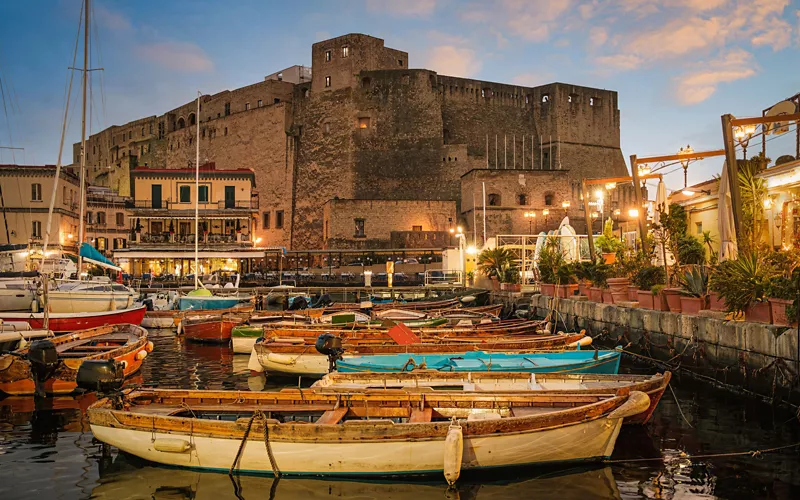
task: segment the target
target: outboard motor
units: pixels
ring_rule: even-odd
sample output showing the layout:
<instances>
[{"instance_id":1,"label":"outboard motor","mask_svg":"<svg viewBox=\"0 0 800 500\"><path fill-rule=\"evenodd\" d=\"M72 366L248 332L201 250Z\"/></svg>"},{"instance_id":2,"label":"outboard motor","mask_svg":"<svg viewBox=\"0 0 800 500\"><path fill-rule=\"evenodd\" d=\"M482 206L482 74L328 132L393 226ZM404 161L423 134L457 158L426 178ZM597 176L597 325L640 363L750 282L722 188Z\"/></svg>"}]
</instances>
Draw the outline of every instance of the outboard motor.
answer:
<instances>
[{"instance_id":1,"label":"outboard motor","mask_svg":"<svg viewBox=\"0 0 800 500\"><path fill-rule=\"evenodd\" d=\"M34 379L35 385L35 391L37 396L46 397L46 393L43 385L55 372L59 364L59 356L55 344L49 340L44 339L32 342L27 353L27 359L30 364L30 369Z\"/></svg>"},{"instance_id":2,"label":"outboard motor","mask_svg":"<svg viewBox=\"0 0 800 500\"><path fill-rule=\"evenodd\" d=\"M315 301L311 304L311 308L317 308L330 306L333 302L329 294L325 293L318 297L317 297Z\"/></svg>"},{"instance_id":3,"label":"outboard motor","mask_svg":"<svg viewBox=\"0 0 800 500\"><path fill-rule=\"evenodd\" d=\"M288 310L303 310L308 307L308 303L306 298L302 296L297 296L292 300Z\"/></svg>"},{"instance_id":4,"label":"outboard motor","mask_svg":"<svg viewBox=\"0 0 800 500\"><path fill-rule=\"evenodd\" d=\"M147 298L142 301L142 304L146 306L146 311L154 311L154 307L153 300L152 298Z\"/></svg>"},{"instance_id":5,"label":"outboard motor","mask_svg":"<svg viewBox=\"0 0 800 500\"><path fill-rule=\"evenodd\" d=\"M115 407L121 407L122 400L120 391L124 382L124 365L112 359L110 360L84 360L79 369L76 378L77 387L86 391L95 392L113 399Z\"/></svg>"},{"instance_id":6,"label":"outboard motor","mask_svg":"<svg viewBox=\"0 0 800 500\"><path fill-rule=\"evenodd\" d=\"M332 372L336 370L336 361L341 360L344 350L341 337L336 336L332 334L322 334L317 339L315 343L315 349L322 354L327 356L329 361L329 372Z\"/></svg>"}]
</instances>

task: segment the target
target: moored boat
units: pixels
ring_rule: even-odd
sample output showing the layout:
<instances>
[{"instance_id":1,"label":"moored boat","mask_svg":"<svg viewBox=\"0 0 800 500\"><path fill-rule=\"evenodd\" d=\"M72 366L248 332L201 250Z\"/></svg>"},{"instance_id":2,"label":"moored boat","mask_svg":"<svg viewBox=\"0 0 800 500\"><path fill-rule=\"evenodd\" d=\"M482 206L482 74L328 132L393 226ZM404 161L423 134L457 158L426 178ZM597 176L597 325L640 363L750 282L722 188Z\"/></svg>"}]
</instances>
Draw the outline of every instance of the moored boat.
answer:
<instances>
[{"instance_id":1,"label":"moored boat","mask_svg":"<svg viewBox=\"0 0 800 500\"><path fill-rule=\"evenodd\" d=\"M198 289L190 292L185 296L179 297L179 310L216 310L233 308L243 300L237 296L223 296L213 295L208 289Z\"/></svg>"},{"instance_id":2,"label":"moored boat","mask_svg":"<svg viewBox=\"0 0 800 500\"><path fill-rule=\"evenodd\" d=\"M174 317L178 311L170 310L157 310L155 311L147 311L144 316L141 325L146 328L163 329L175 327Z\"/></svg>"},{"instance_id":3,"label":"moored boat","mask_svg":"<svg viewBox=\"0 0 800 500\"><path fill-rule=\"evenodd\" d=\"M553 394L598 394L625 388L646 393L650 399L651 405L640 414L625 418L625 424L645 424L650 418L671 379L671 372L660 373L653 375L581 374L566 373L486 372L453 372L430 370L413 370L409 372L393 373L359 372L332 372L312 384L312 389L343 392L367 391L376 389L431 392L455 391L459 393L475 392L482 393L486 392Z\"/></svg>"},{"instance_id":4,"label":"moored boat","mask_svg":"<svg viewBox=\"0 0 800 500\"><path fill-rule=\"evenodd\" d=\"M49 337L54 335L53 331L42 329L35 330L26 322L5 322L0 319L0 351L13 351L25 347L30 342L37 339Z\"/></svg>"},{"instance_id":5,"label":"moored boat","mask_svg":"<svg viewBox=\"0 0 800 500\"><path fill-rule=\"evenodd\" d=\"M221 314L217 315L201 316L184 319L182 328L186 339L193 342L212 343L228 343L231 339L231 332L233 328L242 324L245 320L235 314Z\"/></svg>"},{"instance_id":6,"label":"moored boat","mask_svg":"<svg viewBox=\"0 0 800 500\"><path fill-rule=\"evenodd\" d=\"M69 394L77 388L76 378L78 370L86 360L115 360L122 364L124 376L128 377L139 370L148 352L152 352L153 344L147 340L147 331L139 326L129 324L105 326L89 329L34 342L26 349L19 350L0 356L0 392L12 395L21 395L38 393L55 394Z\"/></svg>"},{"instance_id":7,"label":"moored boat","mask_svg":"<svg viewBox=\"0 0 800 500\"><path fill-rule=\"evenodd\" d=\"M156 390L135 390L126 397L123 406L116 408L111 398L98 401L87 411L92 432L97 439L146 460L170 466L259 474L345 476L445 475L447 482L454 483L463 472L519 466L601 461L611 456L624 418L641 413L650 403L647 395L638 391L599 395L447 394L387 391L349 394L346 398L339 394L293 389L270 392Z\"/></svg>"},{"instance_id":8,"label":"moored boat","mask_svg":"<svg viewBox=\"0 0 800 500\"><path fill-rule=\"evenodd\" d=\"M127 324L140 325L146 312L146 307L142 305L120 310L97 312L71 313L49 313L49 329L56 333L67 332L101 327L106 325ZM44 329L44 313L16 312L0 312L0 320L8 322L28 322L33 329Z\"/></svg>"},{"instance_id":9,"label":"moored boat","mask_svg":"<svg viewBox=\"0 0 800 500\"><path fill-rule=\"evenodd\" d=\"M51 313L75 313L102 312L126 309L132 307L138 294L131 289L123 285L106 281L62 281L53 289L48 292L47 299ZM40 296L41 307L49 307L44 302L44 296Z\"/></svg>"}]
</instances>

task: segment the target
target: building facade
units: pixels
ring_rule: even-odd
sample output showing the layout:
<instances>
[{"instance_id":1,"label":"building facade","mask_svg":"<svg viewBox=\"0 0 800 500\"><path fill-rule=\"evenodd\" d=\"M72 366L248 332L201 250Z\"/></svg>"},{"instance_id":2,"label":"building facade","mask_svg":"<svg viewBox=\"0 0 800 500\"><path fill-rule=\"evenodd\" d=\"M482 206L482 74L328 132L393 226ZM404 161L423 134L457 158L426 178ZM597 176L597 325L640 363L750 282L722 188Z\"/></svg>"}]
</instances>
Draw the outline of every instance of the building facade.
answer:
<instances>
[{"instance_id":1,"label":"building facade","mask_svg":"<svg viewBox=\"0 0 800 500\"><path fill-rule=\"evenodd\" d=\"M269 219L271 228L253 227L254 234L267 245L299 249L358 247L363 239L325 236L325 210L331 200L392 201L395 210L408 212L419 208L419 202L454 202L456 218L464 218L462 176L475 168L568 172L548 174L572 184L581 178L628 175L620 149L619 116L616 92L556 83L535 88L447 76L425 69L409 69L408 53L384 46L383 40L363 34L350 34L312 44L310 69L297 66L269 75L264 81L242 88L201 97L189 102L162 115L145 118L104 130L88 138L86 150L91 182L138 197L131 177L138 166L166 169L184 169L194 165L198 126L201 164L213 162L218 170L252 169L259 186L258 220ZM409 231L407 221L399 218L395 232ZM74 162L80 162L80 143L74 146ZM279 216L284 221L279 230L273 226ZM391 244L384 231L381 241Z\"/></svg>"}]
</instances>

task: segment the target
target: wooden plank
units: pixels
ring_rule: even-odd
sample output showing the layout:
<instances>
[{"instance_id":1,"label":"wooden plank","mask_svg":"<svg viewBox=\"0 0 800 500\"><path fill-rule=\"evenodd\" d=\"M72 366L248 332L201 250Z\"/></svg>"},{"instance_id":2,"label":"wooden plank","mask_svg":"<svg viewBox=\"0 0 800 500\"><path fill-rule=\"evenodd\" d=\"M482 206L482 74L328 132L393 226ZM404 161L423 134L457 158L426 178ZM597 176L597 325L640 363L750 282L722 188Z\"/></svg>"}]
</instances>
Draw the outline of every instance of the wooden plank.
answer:
<instances>
[{"instance_id":1,"label":"wooden plank","mask_svg":"<svg viewBox=\"0 0 800 500\"><path fill-rule=\"evenodd\" d=\"M426 407L421 410L417 408L413 409L410 416L408 423L417 423L430 422L432 418L432 408Z\"/></svg>"},{"instance_id":2,"label":"wooden plank","mask_svg":"<svg viewBox=\"0 0 800 500\"><path fill-rule=\"evenodd\" d=\"M389 329L387 333L397 344L402 345L418 344L420 341L419 337L413 333L411 329L404 324L400 323Z\"/></svg>"},{"instance_id":3,"label":"wooden plank","mask_svg":"<svg viewBox=\"0 0 800 500\"><path fill-rule=\"evenodd\" d=\"M334 410L329 410L324 413L316 422L316 424L329 425L338 424L348 411L348 407L340 407Z\"/></svg>"}]
</instances>

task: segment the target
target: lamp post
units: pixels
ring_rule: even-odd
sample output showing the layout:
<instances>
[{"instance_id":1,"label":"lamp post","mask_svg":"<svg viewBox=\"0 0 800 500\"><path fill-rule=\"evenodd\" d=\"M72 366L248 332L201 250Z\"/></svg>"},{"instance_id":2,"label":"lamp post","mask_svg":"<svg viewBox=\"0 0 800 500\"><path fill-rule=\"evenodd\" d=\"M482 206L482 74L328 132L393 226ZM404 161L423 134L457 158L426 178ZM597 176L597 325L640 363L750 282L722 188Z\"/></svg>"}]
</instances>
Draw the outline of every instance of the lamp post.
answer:
<instances>
[{"instance_id":1,"label":"lamp post","mask_svg":"<svg viewBox=\"0 0 800 500\"><path fill-rule=\"evenodd\" d=\"M536 219L536 213L535 211L531 211L529 212L525 212L524 215L525 218L529 219L529 234L533 234L533 224Z\"/></svg>"},{"instance_id":2,"label":"lamp post","mask_svg":"<svg viewBox=\"0 0 800 500\"><path fill-rule=\"evenodd\" d=\"M542 214L545 218L545 230L547 230L548 223L549 209L543 209L542 212Z\"/></svg>"},{"instance_id":3,"label":"lamp post","mask_svg":"<svg viewBox=\"0 0 800 500\"><path fill-rule=\"evenodd\" d=\"M755 132L756 128L755 125L745 125L741 126L737 126L734 131L734 137L738 143L743 149L743 154L744 160L747 160L747 147L752 136Z\"/></svg>"},{"instance_id":4,"label":"lamp post","mask_svg":"<svg viewBox=\"0 0 800 500\"><path fill-rule=\"evenodd\" d=\"M595 191L596 206L597 206L600 219L601 223L601 233L604 226L604 209L603 211L604 205L604 196L602 190L599 189Z\"/></svg>"},{"instance_id":5,"label":"lamp post","mask_svg":"<svg viewBox=\"0 0 800 500\"><path fill-rule=\"evenodd\" d=\"M564 215L567 216L567 213L570 206L570 201L566 200L562 202L562 207L564 210Z\"/></svg>"},{"instance_id":6,"label":"lamp post","mask_svg":"<svg viewBox=\"0 0 800 500\"><path fill-rule=\"evenodd\" d=\"M688 186L687 181L688 166L691 161L687 158L683 158L679 160L681 165L683 169L684 177L684 190L686 190ZM694 153L693 149L689 144L685 148L681 148L678 153L680 155L690 155Z\"/></svg>"}]
</instances>

